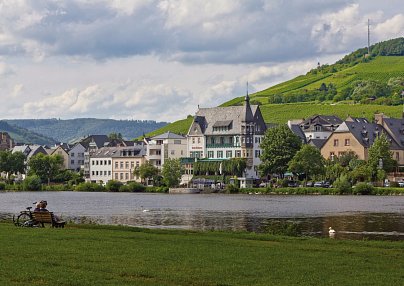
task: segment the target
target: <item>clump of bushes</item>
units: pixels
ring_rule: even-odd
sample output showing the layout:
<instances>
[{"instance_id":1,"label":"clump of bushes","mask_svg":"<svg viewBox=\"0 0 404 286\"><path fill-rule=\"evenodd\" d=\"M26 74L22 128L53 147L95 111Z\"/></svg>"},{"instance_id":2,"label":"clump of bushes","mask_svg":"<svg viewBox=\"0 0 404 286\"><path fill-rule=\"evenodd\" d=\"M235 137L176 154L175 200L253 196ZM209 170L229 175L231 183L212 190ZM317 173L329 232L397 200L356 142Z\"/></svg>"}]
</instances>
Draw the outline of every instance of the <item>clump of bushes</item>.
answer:
<instances>
[{"instance_id":1,"label":"clump of bushes","mask_svg":"<svg viewBox=\"0 0 404 286\"><path fill-rule=\"evenodd\" d=\"M23 182L22 187L23 191L41 191L42 187L41 179L37 176L36 175L32 175L25 178L25 179Z\"/></svg>"},{"instance_id":2,"label":"clump of bushes","mask_svg":"<svg viewBox=\"0 0 404 286\"><path fill-rule=\"evenodd\" d=\"M6 188L6 183L4 182L0 182L0 190L5 190Z\"/></svg>"},{"instance_id":3,"label":"clump of bushes","mask_svg":"<svg viewBox=\"0 0 404 286\"><path fill-rule=\"evenodd\" d=\"M239 192L239 188L233 184L228 184L228 186L227 184L225 188L226 192L227 193L228 193L232 194L237 193Z\"/></svg>"},{"instance_id":4,"label":"clump of bushes","mask_svg":"<svg viewBox=\"0 0 404 286\"><path fill-rule=\"evenodd\" d=\"M340 177L336 179L333 185L336 190L338 190L339 194L351 194L352 192L352 187L350 182L349 181L347 176L345 175L341 175Z\"/></svg>"},{"instance_id":5,"label":"clump of bushes","mask_svg":"<svg viewBox=\"0 0 404 286\"><path fill-rule=\"evenodd\" d=\"M86 182L78 184L75 188L75 191L86 192L100 192L105 191L105 188L101 185L94 183Z\"/></svg>"},{"instance_id":6,"label":"clump of bushes","mask_svg":"<svg viewBox=\"0 0 404 286\"><path fill-rule=\"evenodd\" d=\"M120 191L120 189L123 185L123 183L119 181L113 180L109 180L106 185L105 188L107 191L112 192L116 192Z\"/></svg>"},{"instance_id":7,"label":"clump of bushes","mask_svg":"<svg viewBox=\"0 0 404 286\"><path fill-rule=\"evenodd\" d=\"M362 182L356 184L354 189L353 190L353 194L369 195L374 193L375 187L372 185L368 183Z\"/></svg>"}]
</instances>

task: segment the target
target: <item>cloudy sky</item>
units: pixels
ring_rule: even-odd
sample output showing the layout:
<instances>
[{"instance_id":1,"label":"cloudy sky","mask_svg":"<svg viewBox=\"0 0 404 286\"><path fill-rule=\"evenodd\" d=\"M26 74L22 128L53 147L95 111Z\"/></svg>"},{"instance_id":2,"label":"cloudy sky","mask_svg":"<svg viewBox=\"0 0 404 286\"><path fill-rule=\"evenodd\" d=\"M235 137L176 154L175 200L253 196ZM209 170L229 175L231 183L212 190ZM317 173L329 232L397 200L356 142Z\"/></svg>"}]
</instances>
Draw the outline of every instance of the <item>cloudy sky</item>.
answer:
<instances>
[{"instance_id":1,"label":"cloudy sky","mask_svg":"<svg viewBox=\"0 0 404 286\"><path fill-rule=\"evenodd\" d=\"M249 82L250 92L259 90L306 72L318 63L333 63L343 55L367 44L367 18L371 19L371 43L404 36L404 0L161 0L0 0L0 118L59 118L63 119L83 117L126 119L150 119L158 121L173 121L195 113L197 106L211 107L246 93L246 82Z\"/></svg>"}]
</instances>

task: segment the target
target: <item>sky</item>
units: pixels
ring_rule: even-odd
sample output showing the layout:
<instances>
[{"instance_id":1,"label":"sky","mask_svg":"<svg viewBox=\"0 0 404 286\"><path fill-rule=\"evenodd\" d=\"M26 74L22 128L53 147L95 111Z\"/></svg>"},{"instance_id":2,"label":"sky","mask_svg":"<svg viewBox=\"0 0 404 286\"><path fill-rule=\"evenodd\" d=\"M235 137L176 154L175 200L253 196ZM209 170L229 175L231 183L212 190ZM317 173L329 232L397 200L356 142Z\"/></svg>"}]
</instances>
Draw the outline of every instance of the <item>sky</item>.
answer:
<instances>
[{"instance_id":1,"label":"sky","mask_svg":"<svg viewBox=\"0 0 404 286\"><path fill-rule=\"evenodd\" d=\"M196 113L198 107L214 107L235 97L245 95L248 81L250 94L307 72L318 64L332 64L344 55L367 45L367 22L370 18L371 43L404 36L404 0L166 0L0 0L0 119L35 118L100 118L174 121Z\"/></svg>"}]
</instances>

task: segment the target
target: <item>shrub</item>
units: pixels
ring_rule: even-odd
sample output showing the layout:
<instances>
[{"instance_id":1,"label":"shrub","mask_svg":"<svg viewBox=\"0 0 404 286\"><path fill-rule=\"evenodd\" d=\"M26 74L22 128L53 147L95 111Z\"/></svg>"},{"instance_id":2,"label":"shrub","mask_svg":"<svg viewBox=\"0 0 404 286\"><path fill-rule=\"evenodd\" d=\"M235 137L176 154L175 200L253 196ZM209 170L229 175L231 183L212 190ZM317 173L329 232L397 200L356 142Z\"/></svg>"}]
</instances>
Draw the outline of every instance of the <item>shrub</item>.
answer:
<instances>
[{"instance_id":1,"label":"shrub","mask_svg":"<svg viewBox=\"0 0 404 286\"><path fill-rule=\"evenodd\" d=\"M346 175L341 175L340 177L335 180L334 185L335 189L337 190L339 194L350 194L352 191L351 183L349 181Z\"/></svg>"},{"instance_id":2,"label":"shrub","mask_svg":"<svg viewBox=\"0 0 404 286\"><path fill-rule=\"evenodd\" d=\"M120 188L123 184L122 182L114 180L109 180L106 185L105 187L107 191L112 192L117 192L121 189Z\"/></svg>"},{"instance_id":3,"label":"shrub","mask_svg":"<svg viewBox=\"0 0 404 286\"><path fill-rule=\"evenodd\" d=\"M297 223L296 222L282 221L270 221L266 227L265 226L265 231L270 234L276 235L295 236L301 236L302 234L302 230L301 226Z\"/></svg>"},{"instance_id":4,"label":"shrub","mask_svg":"<svg viewBox=\"0 0 404 286\"><path fill-rule=\"evenodd\" d=\"M34 175L32 176L28 176L23 182L23 191L40 191L42 187L41 180L38 176Z\"/></svg>"},{"instance_id":5,"label":"shrub","mask_svg":"<svg viewBox=\"0 0 404 286\"><path fill-rule=\"evenodd\" d=\"M56 185L43 186L42 189L44 191L68 191L72 190L72 187L67 186L69 185L61 184L54 184Z\"/></svg>"},{"instance_id":6,"label":"shrub","mask_svg":"<svg viewBox=\"0 0 404 286\"><path fill-rule=\"evenodd\" d=\"M229 194L237 193L239 192L239 188L237 187L233 184L227 184L225 190L226 188L226 193L231 193Z\"/></svg>"},{"instance_id":7,"label":"shrub","mask_svg":"<svg viewBox=\"0 0 404 286\"><path fill-rule=\"evenodd\" d=\"M398 188L399 187L399 183L394 181L390 182L390 187L394 188Z\"/></svg>"},{"instance_id":8,"label":"shrub","mask_svg":"<svg viewBox=\"0 0 404 286\"><path fill-rule=\"evenodd\" d=\"M151 193L168 193L169 189L168 187L164 186L158 186L160 187L153 186L149 186L151 187L146 187L145 191Z\"/></svg>"},{"instance_id":9,"label":"shrub","mask_svg":"<svg viewBox=\"0 0 404 286\"><path fill-rule=\"evenodd\" d=\"M355 194L368 195L373 193L375 189L376 188L372 185L368 183L362 182L356 184L353 193Z\"/></svg>"},{"instance_id":10,"label":"shrub","mask_svg":"<svg viewBox=\"0 0 404 286\"><path fill-rule=\"evenodd\" d=\"M85 182L83 183L81 183L75 187L75 191L88 192L100 192L105 191L105 188L101 185L95 183Z\"/></svg>"},{"instance_id":11,"label":"shrub","mask_svg":"<svg viewBox=\"0 0 404 286\"><path fill-rule=\"evenodd\" d=\"M0 190L5 190L6 189L6 185L5 182L0 182Z\"/></svg>"},{"instance_id":12,"label":"shrub","mask_svg":"<svg viewBox=\"0 0 404 286\"><path fill-rule=\"evenodd\" d=\"M143 192L147 189L146 188L144 185L137 182L130 182L127 186L129 187L129 191L134 192Z\"/></svg>"}]
</instances>

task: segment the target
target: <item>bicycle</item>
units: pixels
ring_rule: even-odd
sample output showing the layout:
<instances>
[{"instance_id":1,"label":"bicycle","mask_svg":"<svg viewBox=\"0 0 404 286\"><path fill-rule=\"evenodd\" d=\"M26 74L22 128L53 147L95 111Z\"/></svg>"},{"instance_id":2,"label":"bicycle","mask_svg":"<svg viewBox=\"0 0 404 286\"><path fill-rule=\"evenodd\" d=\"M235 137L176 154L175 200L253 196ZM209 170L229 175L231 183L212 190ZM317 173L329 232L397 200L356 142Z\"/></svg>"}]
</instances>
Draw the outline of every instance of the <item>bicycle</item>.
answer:
<instances>
[{"instance_id":1,"label":"bicycle","mask_svg":"<svg viewBox=\"0 0 404 286\"><path fill-rule=\"evenodd\" d=\"M27 207L26 210L20 212L20 213L15 220L15 216L13 216L13 221L15 225L15 226L26 227L32 227L36 226L33 216L32 210L31 212L32 207Z\"/></svg>"}]
</instances>

